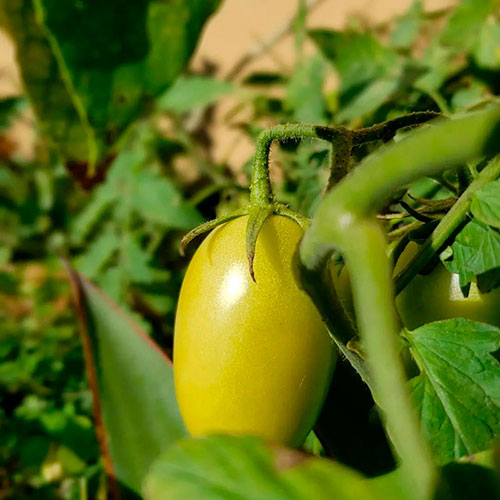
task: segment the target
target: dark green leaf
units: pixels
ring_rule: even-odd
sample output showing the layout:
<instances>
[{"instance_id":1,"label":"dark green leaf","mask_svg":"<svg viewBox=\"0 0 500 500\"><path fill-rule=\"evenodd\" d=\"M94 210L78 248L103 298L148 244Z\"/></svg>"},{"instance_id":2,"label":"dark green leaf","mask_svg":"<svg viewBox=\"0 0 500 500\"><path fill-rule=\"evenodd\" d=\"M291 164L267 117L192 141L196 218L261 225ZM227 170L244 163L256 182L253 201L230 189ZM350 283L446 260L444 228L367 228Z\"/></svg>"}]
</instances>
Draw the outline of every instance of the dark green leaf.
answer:
<instances>
[{"instance_id":1,"label":"dark green leaf","mask_svg":"<svg viewBox=\"0 0 500 500\"><path fill-rule=\"evenodd\" d=\"M178 79L172 87L159 99L158 104L160 109L168 111L182 112L189 111L207 106L214 103L220 98L231 93L235 92L237 87L231 82L219 80L205 76L193 76Z\"/></svg>"},{"instance_id":2,"label":"dark green leaf","mask_svg":"<svg viewBox=\"0 0 500 500\"><path fill-rule=\"evenodd\" d=\"M142 482L151 463L166 449L186 433L178 409L174 393L172 366L164 354L139 327L98 289L71 269L70 275L75 295L84 343L87 370L94 395L94 408L97 413L101 447L106 459L107 473L116 479L120 486L139 494Z\"/></svg>"},{"instance_id":3,"label":"dark green leaf","mask_svg":"<svg viewBox=\"0 0 500 500\"><path fill-rule=\"evenodd\" d=\"M460 318L427 324L414 331L405 333L412 352L422 373L410 381L411 390L419 411L423 430L429 440L439 462L443 464L453 460L491 447L495 438L500 434L500 364L491 354L500 348L500 330L492 326L486 324Z\"/></svg>"},{"instance_id":4,"label":"dark green leaf","mask_svg":"<svg viewBox=\"0 0 500 500\"><path fill-rule=\"evenodd\" d=\"M17 2L1 2L0 7L0 22L8 31L16 43L17 58L26 90L35 113L39 121L41 130L66 157L79 161L84 161L91 156L95 156L95 146L91 140L91 132L86 124L82 121L73 95L68 89L58 67L58 62L46 37L46 33L36 18L31 0L22 0ZM70 28L74 23L69 23Z\"/></svg>"},{"instance_id":5,"label":"dark green leaf","mask_svg":"<svg viewBox=\"0 0 500 500\"><path fill-rule=\"evenodd\" d=\"M482 466L470 463L451 463L442 468L442 477L436 493L435 500L473 500L496 499L500 498L500 481L497 472Z\"/></svg>"},{"instance_id":6,"label":"dark green leaf","mask_svg":"<svg viewBox=\"0 0 500 500\"><path fill-rule=\"evenodd\" d=\"M153 466L145 484L144 491L146 500L180 499L189 498L203 500L207 499L232 500L238 498L276 500L350 500L369 500L394 498L394 485L389 484L378 490L379 494L374 493L369 481L352 470L325 459L315 458L289 450L279 449L272 451L256 438L246 437L213 436L208 438L185 440L175 445L163 455Z\"/></svg>"},{"instance_id":7,"label":"dark green leaf","mask_svg":"<svg viewBox=\"0 0 500 500\"><path fill-rule=\"evenodd\" d=\"M0 131L4 129L10 125L12 119L23 109L26 102L23 97L8 97L0 100Z\"/></svg>"},{"instance_id":8,"label":"dark green leaf","mask_svg":"<svg viewBox=\"0 0 500 500\"><path fill-rule=\"evenodd\" d=\"M383 104L398 90L400 83L397 78L389 78L387 79L378 79L369 84L340 110L336 116L336 120L339 122L351 121L357 118L366 116L375 111Z\"/></svg>"},{"instance_id":9,"label":"dark green leaf","mask_svg":"<svg viewBox=\"0 0 500 500\"><path fill-rule=\"evenodd\" d=\"M2 17L17 43L23 77L40 119L50 135L61 147L67 159L99 164L109 153L108 149L118 140L123 130L136 118L150 108L151 101L169 87L184 68L192 53L205 21L218 8L219 0L171 0L167 2L144 0L131 3L125 0L114 0L103 3L90 0L62 3L58 0L33 0L36 16L32 13L30 0L2 6Z\"/></svg>"},{"instance_id":10,"label":"dark green leaf","mask_svg":"<svg viewBox=\"0 0 500 500\"><path fill-rule=\"evenodd\" d=\"M286 82L286 77L279 73L269 72L254 72L244 78L243 83L247 85L259 85L266 86L271 85L282 84Z\"/></svg>"}]
</instances>

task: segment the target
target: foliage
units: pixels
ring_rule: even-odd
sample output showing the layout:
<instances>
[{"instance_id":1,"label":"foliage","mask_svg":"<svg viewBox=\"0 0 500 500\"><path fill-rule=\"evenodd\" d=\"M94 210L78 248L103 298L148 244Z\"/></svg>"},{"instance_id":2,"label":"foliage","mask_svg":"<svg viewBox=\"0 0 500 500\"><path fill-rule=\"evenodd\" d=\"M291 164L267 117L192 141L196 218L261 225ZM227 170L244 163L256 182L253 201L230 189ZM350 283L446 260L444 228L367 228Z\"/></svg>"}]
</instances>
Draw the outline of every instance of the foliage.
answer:
<instances>
[{"instance_id":1,"label":"foliage","mask_svg":"<svg viewBox=\"0 0 500 500\"><path fill-rule=\"evenodd\" d=\"M104 498L103 466L92 427L92 397L84 376L80 339L67 285L57 254L66 256L77 270L95 282L169 353L178 291L188 258L177 254L182 234L204 221L245 204L251 154L237 166L214 158L213 109L229 95L232 108L224 123L253 141L264 127L273 124L303 121L356 128L365 127L415 111L438 111L454 119L497 102L500 62L498 55L499 27L495 0L462 0L456 10L428 16L419 0L399 19L375 28L357 23L340 32L327 28L308 31L302 8L294 25L298 63L289 72L253 73L229 82L207 74L180 74L187 63L203 25L219 1L138 2L131 10L118 0L102 5L87 0L63 6L51 0L3 2L0 19L15 40L26 94L0 101L0 445L0 497ZM478 323L456 320L424 326L404 334L421 371L410 383L427 434L441 464L492 447L499 421L497 329ZM272 454L257 441L216 438L199 441L181 441L163 455L148 479L147 493L153 498L159 484L176 491L198 492L209 470L233 470L234 476L215 479L210 487L226 496L229 486L242 493L278 490L276 498L290 498L294 490L312 492L311 476L369 491L363 498L378 498L376 487L354 472L326 460L312 459L296 469L276 472ZM498 181L486 183L472 195L470 208L458 222L455 235L437 250L449 270L458 273L464 292L472 280L485 292L500 285ZM450 206L486 167L490 157L462 165L459 171L426 177L394 195L381 212L395 257L409 239L424 240L450 211ZM329 150L322 142L287 140L272 151L281 169L274 173L276 198L307 217L315 215L328 174ZM344 436L356 435L359 421L371 423L365 444L389 450L369 394L358 387L350 393L349 375L341 388L348 410L361 408L362 418L342 421ZM368 473L390 470L392 461L376 464L375 453L362 450L349 454L338 439L327 440L332 424L327 412L320 419L316 433L332 445L313 448ZM134 358L133 350L105 363L114 368L100 373L102 384L125 384L118 405L138 409L152 405L149 391L133 393L142 400L128 400L127 385L150 387L160 379L167 393L169 370L164 364L144 379L108 380L117 364ZM28 106L35 112L39 129L34 159L17 156L8 128ZM146 466L121 451L114 452L123 461L125 484L138 493ZM96 312L95 288L83 286L97 333L110 322L116 324L112 307ZM353 146L352 167L380 147L383 140ZM149 464L172 440L150 425L148 440L166 443L147 458ZM315 53L305 58L301 46L306 37L314 43ZM111 335L130 334L125 327L108 329ZM328 87L333 74L341 81L338 90ZM86 194L74 184L73 177L92 191ZM409 131L401 130L393 141L400 142ZM108 429L121 429L120 416ZM74 19L81 21L81 29L74 29ZM119 431L131 438L131 429Z\"/></svg>"}]
</instances>

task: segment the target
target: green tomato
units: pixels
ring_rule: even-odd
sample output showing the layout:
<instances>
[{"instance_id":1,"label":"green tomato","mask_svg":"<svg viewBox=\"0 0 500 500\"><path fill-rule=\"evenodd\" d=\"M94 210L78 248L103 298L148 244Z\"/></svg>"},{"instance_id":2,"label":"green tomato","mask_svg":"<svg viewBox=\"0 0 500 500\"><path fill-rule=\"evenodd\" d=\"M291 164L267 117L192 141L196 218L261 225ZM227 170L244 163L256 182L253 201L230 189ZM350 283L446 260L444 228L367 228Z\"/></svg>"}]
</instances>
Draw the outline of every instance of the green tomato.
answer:
<instances>
[{"instance_id":1,"label":"green tomato","mask_svg":"<svg viewBox=\"0 0 500 500\"><path fill-rule=\"evenodd\" d=\"M177 310L174 337L174 380L179 407L188 431L194 435L221 433L258 435L272 442L294 446L300 445L316 421L328 389L336 358L336 351L322 320L309 297L298 285L296 253L303 233L296 223L283 217L272 216L265 223L258 237L254 264L256 283L250 277L245 247L247 217L238 218L214 230L204 241L194 255L183 282Z\"/></svg>"},{"instance_id":2,"label":"green tomato","mask_svg":"<svg viewBox=\"0 0 500 500\"><path fill-rule=\"evenodd\" d=\"M464 296L460 287L458 274L450 273L440 261L428 275L416 275L398 296L396 300L396 305L404 325L409 329L413 329L430 322L458 317L466 318L491 324L500 327L500 289L494 290L487 294L481 294L475 283L471 284L468 296ZM398 260L395 271L398 272L410 259L417 252L419 247L416 243L411 242L406 248Z\"/></svg>"},{"instance_id":3,"label":"green tomato","mask_svg":"<svg viewBox=\"0 0 500 500\"><path fill-rule=\"evenodd\" d=\"M459 275L448 272L442 263L438 263L429 275L416 275L396 298L396 306L401 319L406 328L413 329L430 322L458 317L466 318L491 324L500 327L500 289L484 294L480 293L475 283L471 284L468 297L464 296L459 285ZM333 276L333 280L340 299L348 315L354 318L354 310L348 270L344 267L339 276ZM395 276L418 251L419 245L411 241L401 255L395 267L394 274Z\"/></svg>"}]
</instances>

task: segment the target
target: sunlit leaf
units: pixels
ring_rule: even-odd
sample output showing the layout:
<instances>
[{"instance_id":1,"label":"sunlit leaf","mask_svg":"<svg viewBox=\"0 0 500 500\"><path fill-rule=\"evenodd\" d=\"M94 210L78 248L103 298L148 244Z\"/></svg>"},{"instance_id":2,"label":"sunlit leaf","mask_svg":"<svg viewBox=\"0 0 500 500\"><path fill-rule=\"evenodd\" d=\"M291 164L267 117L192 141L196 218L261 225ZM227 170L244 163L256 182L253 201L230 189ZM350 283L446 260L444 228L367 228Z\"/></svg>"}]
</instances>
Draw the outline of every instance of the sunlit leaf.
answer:
<instances>
[{"instance_id":1,"label":"sunlit leaf","mask_svg":"<svg viewBox=\"0 0 500 500\"><path fill-rule=\"evenodd\" d=\"M204 76L180 77L171 88L161 96L158 102L158 107L163 110L181 112L189 111L207 106L215 102L220 98L226 95L233 93L237 88L233 83Z\"/></svg>"},{"instance_id":2,"label":"sunlit leaf","mask_svg":"<svg viewBox=\"0 0 500 500\"><path fill-rule=\"evenodd\" d=\"M172 367L168 359L143 331L96 287L71 269L70 275L75 297L81 330L88 377L94 394L94 408L98 437L105 460L106 471L111 480L111 487L116 496L118 490L140 493L141 484L152 462L173 443L186 434L178 409L174 393Z\"/></svg>"},{"instance_id":3,"label":"sunlit leaf","mask_svg":"<svg viewBox=\"0 0 500 500\"><path fill-rule=\"evenodd\" d=\"M369 500L393 498L396 490L394 485L389 483L380 486L376 493L370 482L354 471L329 460L311 457L291 450L267 448L259 439L249 437L214 436L209 438L185 440L175 445L155 462L145 482L144 491L146 500L159 500L177 498L184 498L232 500L238 498L285 500L295 499L300 500Z\"/></svg>"},{"instance_id":4,"label":"sunlit leaf","mask_svg":"<svg viewBox=\"0 0 500 500\"><path fill-rule=\"evenodd\" d=\"M419 366L421 373L409 382L420 416L422 427L440 463L446 463L458 458L489 448L500 432L500 364L492 355L500 346L500 330L490 325L460 318L427 324L405 335L410 344L411 351Z\"/></svg>"},{"instance_id":5,"label":"sunlit leaf","mask_svg":"<svg viewBox=\"0 0 500 500\"><path fill-rule=\"evenodd\" d=\"M483 223L494 227L500 230L500 180L488 183L475 192L471 202L471 211L476 219Z\"/></svg>"},{"instance_id":6,"label":"sunlit leaf","mask_svg":"<svg viewBox=\"0 0 500 500\"><path fill-rule=\"evenodd\" d=\"M490 70L494 70L498 71L500 68L500 24L497 22L483 24L473 52L474 58L479 67Z\"/></svg>"},{"instance_id":7,"label":"sunlit leaf","mask_svg":"<svg viewBox=\"0 0 500 500\"><path fill-rule=\"evenodd\" d=\"M456 237L451 247L453 258L452 260L445 260L444 263L449 270L460 275L460 286L464 287L471 281L474 276L478 276L496 269L500 267L500 233L499 231L476 220L472 220L464 227Z\"/></svg>"},{"instance_id":8,"label":"sunlit leaf","mask_svg":"<svg viewBox=\"0 0 500 500\"><path fill-rule=\"evenodd\" d=\"M455 48L469 48L474 42L481 27L485 20L492 10L497 0L461 0L458 6L449 19L447 24L442 32L441 39L444 43L451 45Z\"/></svg>"}]
</instances>

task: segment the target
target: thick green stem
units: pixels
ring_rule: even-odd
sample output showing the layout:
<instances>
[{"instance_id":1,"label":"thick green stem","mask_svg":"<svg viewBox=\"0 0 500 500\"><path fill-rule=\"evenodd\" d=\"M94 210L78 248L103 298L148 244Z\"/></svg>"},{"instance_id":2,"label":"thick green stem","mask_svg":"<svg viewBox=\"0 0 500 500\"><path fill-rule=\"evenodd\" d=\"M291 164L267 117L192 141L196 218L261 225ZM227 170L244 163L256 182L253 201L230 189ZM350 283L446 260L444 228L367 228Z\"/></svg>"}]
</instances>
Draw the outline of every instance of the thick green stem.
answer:
<instances>
[{"instance_id":1,"label":"thick green stem","mask_svg":"<svg viewBox=\"0 0 500 500\"><path fill-rule=\"evenodd\" d=\"M269 154L271 146L274 141L300 140L304 138L315 138L324 140L330 142L336 137L347 130L342 127L329 127L306 124L283 124L264 130L258 137L254 159L252 175L250 203L254 205L264 205L272 202L272 192L271 183L269 177Z\"/></svg>"},{"instance_id":2,"label":"thick green stem","mask_svg":"<svg viewBox=\"0 0 500 500\"><path fill-rule=\"evenodd\" d=\"M271 184L269 176L269 155L271 146L274 141L300 140L306 138L314 138L326 141L332 144L334 165L332 165L328 189L346 173L349 167L351 150L352 146L359 145L363 143L379 140L386 142L394 137L396 133L400 128L418 125L440 116L434 112L416 112L373 126L352 131L343 127L331 127L307 124L283 124L263 130L257 139L256 150L253 164L250 201L252 205L265 205L271 202L273 198Z\"/></svg>"},{"instance_id":3,"label":"thick green stem","mask_svg":"<svg viewBox=\"0 0 500 500\"><path fill-rule=\"evenodd\" d=\"M417 126L434 119L440 116L440 114L432 111L428 111L424 112L416 112L398 117L392 120L386 121L370 127L358 129L353 132L353 145L359 145L363 143L379 140L386 142L392 139L400 128Z\"/></svg>"},{"instance_id":4,"label":"thick green stem","mask_svg":"<svg viewBox=\"0 0 500 500\"><path fill-rule=\"evenodd\" d=\"M362 164L364 168L356 168L342 187L342 200L345 204L345 208L360 214L372 214L383 205L393 192L421 176L434 174L456 166L470 159L479 157L487 151L495 152L498 130L494 130L500 114L497 107L481 113L476 113L460 120L441 122L439 127L440 133L434 135L434 128L416 131L411 137L367 158Z\"/></svg>"},{"instance_id":5,"label":"thick green stem","mask_svg":"<svg viewBox=\"0 0 500 500\"><path fill-rule=\"evenodd\" d=\"M390 262L386 252L386 237L381 226L376 219L361 221L353 227L350 235L355 243L345 250L346 262L350 272L354 300L360 330L363 334L364 345L368 358L368 364L373 375L375 388L374 398L381 404L391 438L409 477L416 498L428 498L435 479L434 467L431 452L426 442L422 439L417 415L410 402L404 369L399 353L400 343L398 335L399 325L393 303L393 287Z\"/></svg>"},{"instance_id":6,"label":"thick green stem","mask_svg":"<svg viewBox=\"0 0 500 500\"><path fill-rule=\"evenodd\" d=\"M351 162L352 146L352 141L353 133L346 130L345 133L339 135L332 140L332 149L330 153L331 157L330 172L326 192L332 189L349 171Z\"/></svg>"},{"instance_id":7,"label":"thick green stem","mask_svg":"<svg viewBox=\"0 0 500 500\"><path fill-rule=\"evenodd\" d=\"M303 266L310 271L317 269L334 250L342 251L351 276L359 330L364 341L375 388L375 398L384 412L389 433L393 440L414 499L429 499L433 493L437 473L428 445L421 434L399 356L398 333L389 261L386 251L384 234L374 215L383 205L393 192L421 176L439 172L498 149L500 134L500 110L496 108L458 120L442 123L431 129L417 132L406 139L368 158L325 197L301 243L300 256Z\"/></svg>"}]
</instances>

